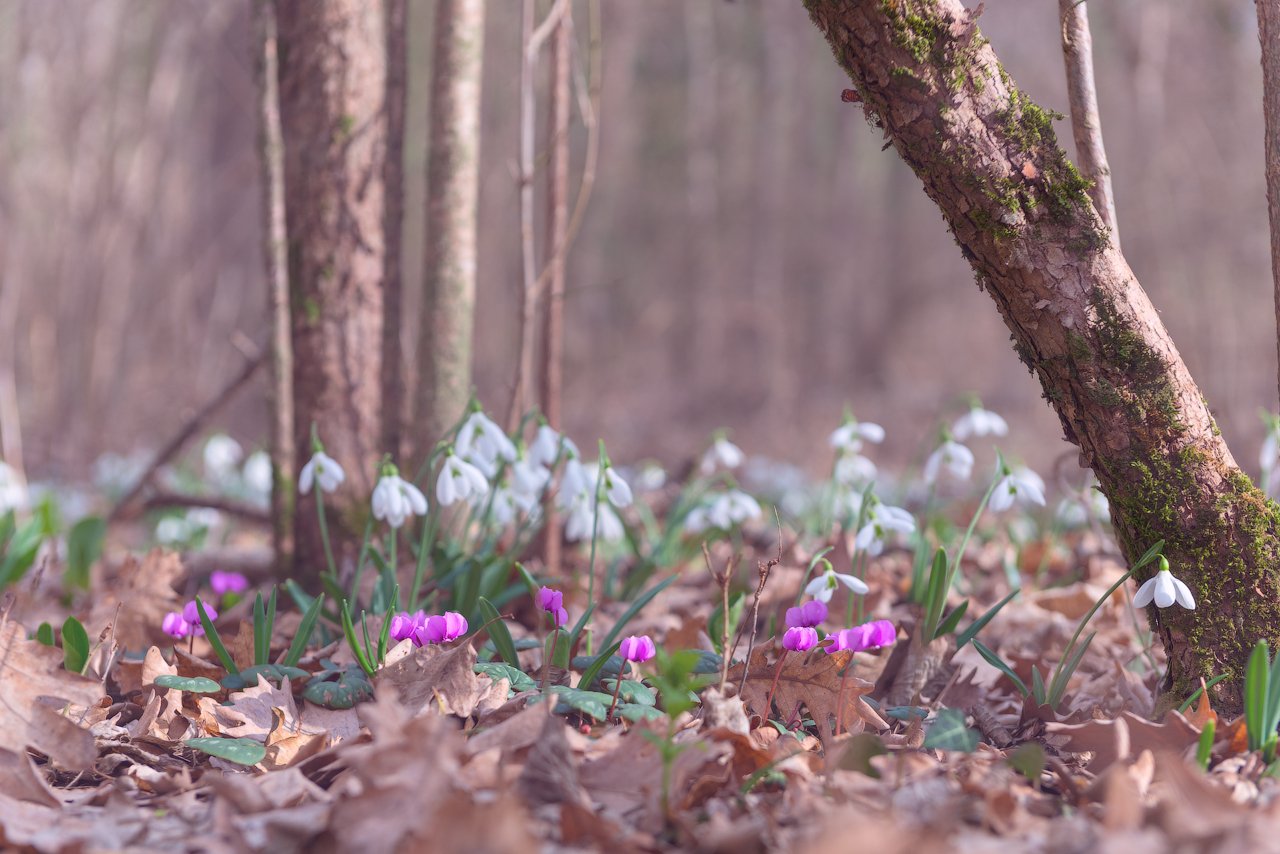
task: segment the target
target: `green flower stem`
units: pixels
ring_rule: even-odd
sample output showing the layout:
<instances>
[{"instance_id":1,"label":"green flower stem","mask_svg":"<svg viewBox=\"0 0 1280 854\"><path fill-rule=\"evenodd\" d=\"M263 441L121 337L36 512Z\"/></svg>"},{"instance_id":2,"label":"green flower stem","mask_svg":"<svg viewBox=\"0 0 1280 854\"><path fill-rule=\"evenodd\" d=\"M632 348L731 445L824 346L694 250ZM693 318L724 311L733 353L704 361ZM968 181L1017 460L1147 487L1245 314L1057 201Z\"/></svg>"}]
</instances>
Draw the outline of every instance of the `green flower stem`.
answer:
<instances>
[{"instance_id":1,"label":"green flower stem","mask_svg":"<svg viewBox=\"0 0 1280 854\"><path fill-rule=\"evenodd\" d=\"M433 549L437 531L440 508L436 507L435 512L431 513L424 524L419 549L410 596L408 602L409 610L414 610L417 606L422 584L424 580L427 562Z\"/></svg>"},{"instance_id":2,"label":"green flower stem","mask_svg":"<svg viewBox=\"0 0 1280 854\"><path fill-rule=\"evenodd\" d=\"M329 571L335 580L337 579L337 571L336 564L333 554L328 530L323 497L324 491L320 484L316 482L315 487L316 503L319 527L321 534L323 548Z\"/></svg>"},{"instance_id":3,"label":"green flower stem","mask_svg":"<svg viewBox=\"0 0 1280 854\"><path fill-rule=\"evenodd\" d=\"M954 561L949 569L944 590L951 590L956 576L960 567L969 542L976 527L978 521L987 506L996 486L1003 479L1003 466L1001 466L982 498L969 524L955 557Z\"/></svg>"}]
</instances>

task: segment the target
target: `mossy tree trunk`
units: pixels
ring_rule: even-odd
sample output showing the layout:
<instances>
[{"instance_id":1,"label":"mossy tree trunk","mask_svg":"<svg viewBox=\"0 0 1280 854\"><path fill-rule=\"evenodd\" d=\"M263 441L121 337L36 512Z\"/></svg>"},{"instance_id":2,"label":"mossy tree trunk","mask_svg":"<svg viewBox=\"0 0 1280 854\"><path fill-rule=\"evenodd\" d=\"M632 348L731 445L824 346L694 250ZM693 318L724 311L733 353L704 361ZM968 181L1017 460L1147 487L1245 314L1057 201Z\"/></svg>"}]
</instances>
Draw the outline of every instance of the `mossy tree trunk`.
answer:
<instances>
[{"instance_id":1,"label":"mossy tree trunk","mask_svg":"<svg viewBox=\"0 0 1280 854\"><path fill-rule=\"evenodd\" d=\"M383 439L381 388L384 180L386 144L386 36L383 4L354 0L277 0L279 69L294 366L296 472L311 454L310 431L314 422L329 454L346 470L346 481L334 495L326 497L330 531L340 552L353 552L363 526ZM296 573L314 580L325 565L312 495L296 514Z\"/></svg>"},{"instance_id":2,"label":"mossy tree trunk","mask_svg":"<svg viewBox=\"0 0 1280 854\"><path fill-rule=\"evenodd\" d=\"M1280 646L1280 542L1277 538L1277 510L1237 467L1201 395L1154 308L1118 250L1114 249L1087 193L1089 187L1059 147L1049 114L1019 91L959 0L807 0L808 11L856 88L866 114L914 171L941 211L983 290L989 293L1011 331L1015 350L1040 381L1046 398L1059 415L1066 438L1077 445L1108 498L1121 546L1130 561L1161 538L1174 572L1193 588L1199 608L1150 611L1170 661L1161 708L1180 701L1205 677L1230 673L1215 689L1220 710L1239 712L1245 663L1252 646L1260 637Z\"/></svg>"}]
</instances>

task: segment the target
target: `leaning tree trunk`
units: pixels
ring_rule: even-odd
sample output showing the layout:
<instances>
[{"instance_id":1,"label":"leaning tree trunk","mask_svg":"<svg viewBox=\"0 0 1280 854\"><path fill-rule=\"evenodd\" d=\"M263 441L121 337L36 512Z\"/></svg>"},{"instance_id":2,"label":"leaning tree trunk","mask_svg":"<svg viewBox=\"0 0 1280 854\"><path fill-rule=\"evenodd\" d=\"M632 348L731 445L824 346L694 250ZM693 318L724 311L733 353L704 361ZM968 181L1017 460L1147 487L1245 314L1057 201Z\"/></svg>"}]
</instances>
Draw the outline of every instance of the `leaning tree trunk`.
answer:
<instances>
[{"instance_id":1,"label":"leaning tree trunk","mask_svg":"<svg viewBox=\"0 0 1280 854\"><path fill-rule=\"evenodd\" d=\"M384 170L386 127L384 104L386 69L383 4L358 0L279 0L278 20L281 115L285 153L285 195L289 233L289 266L293 325L295 409L294 431L299 467L311 453L310 431L314 422L328 453L346 470L346 481L336 494L326 497L331 533L347 551L362 526L381 448L381 385ZM324 566L316 517L309 500L297 515L296 571L312 579Z\"/></svg>"},{"instance_id":2,"label":"leaning tree trunk","mask_svg":"<svg viewBox=\"0 0 1280 854\"><path fill-rule=\"evenodd\" d=\"M1060 418L1066 438L1080 447L1082 462L1092 467L1108 499L1122 549L1131 560L1159 539L1175 573L1193 588L1198 606L1194 613L1177 608L1150 613L1169 658L1162 708L1185 697L1202 677L1229 674L1215 689L1221 710L1239 711L1245 661L1258 638L1280 643L1280 597L1276 573L1280 558L1276 509L1237 467L1206 404L1151 303L1118 250L1113 248L1088 196L1089 186L1060 149L1051 124L1056 116L1036 105L1015 85L959 0L806 0L811 15L852 80L866 113L918 175L1011 331L1015 349L1034 374Z\"/></svg>"},{"instance_id":3,"label":"leaning tree trunk","mask_svg":"<svg viewBox=\"0 0 1280 854\"><path fill-rule=\"evenodd\" d=\"M435 22L430 113L424 293L421 308L416 427L419 458L424 458L448 428L462 415L470 395L472 342L477 262L478 168L480 136L480 114L485 0L437 0Z\"/></svg>"}]
</instances>

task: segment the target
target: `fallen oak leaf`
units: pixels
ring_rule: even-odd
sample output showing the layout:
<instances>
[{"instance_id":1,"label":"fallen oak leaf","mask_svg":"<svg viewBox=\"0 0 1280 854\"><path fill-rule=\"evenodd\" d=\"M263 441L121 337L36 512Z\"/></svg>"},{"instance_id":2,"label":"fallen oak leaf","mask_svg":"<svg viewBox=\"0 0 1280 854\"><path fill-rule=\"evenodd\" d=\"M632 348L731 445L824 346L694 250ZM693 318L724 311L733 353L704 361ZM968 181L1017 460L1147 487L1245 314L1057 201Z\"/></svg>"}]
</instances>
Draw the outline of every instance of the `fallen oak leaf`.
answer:
<instances>
[{"instance_id":1,"label":"fallen oak leaf","mask_svg":"<svg viewBox=\"0 0 1280 854\"><path fill-rule=\"evenodd\" d=\"M496 688L500 688L501 697L505 702L507 687L505 678L495 682L485 675L475 673L476 651L468 642L449 649L433 645L416 649L397 663L383 668L377 675L377 684L392 686L410 715L419 715L431 707L444 714L469 717Z\"/></svg>"},{"instance_id":2,"label":"fallen oak leaf","mask_svg":"<svg viewBox=\"0 0 1280 854\"><path fill-rule=\"evenodd\" d=\"M1191 725L1183 715L1175 711L1167 714L1162 722L1152 722L1131 712L1125 712L1113 720L1095 720L1079 724L1048 723L1047 730L1051 735L1066 736L1067 740L1060 745L1061 750L1075 753L1092 752L1096 755L1088 767L1091 772L1099 774L1116 761L1124 760L1148 750L1154 753L1184 751L1198 741L1199 731Z\"/></svg>"}]
</instances>

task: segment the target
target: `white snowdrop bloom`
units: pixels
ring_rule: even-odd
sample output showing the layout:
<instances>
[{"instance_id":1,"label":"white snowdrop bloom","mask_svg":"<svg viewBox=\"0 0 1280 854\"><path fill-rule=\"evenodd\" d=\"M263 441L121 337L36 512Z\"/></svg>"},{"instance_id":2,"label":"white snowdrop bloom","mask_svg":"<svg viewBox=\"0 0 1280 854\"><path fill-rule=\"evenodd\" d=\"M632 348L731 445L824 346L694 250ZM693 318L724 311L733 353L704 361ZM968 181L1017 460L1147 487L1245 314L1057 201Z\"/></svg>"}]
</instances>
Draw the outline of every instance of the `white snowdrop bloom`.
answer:
<instances>
[{"instance_id":1,"label":"white snowdrop bloom","mask_svg":"<svg viewBox=\"0 0 1280 854\"><path fill-rule=\"evenodd\" d=\"M548 424L542 424L537 429L535 437L528 450L528 459L534 463L549 467L553 465L560 455L562 438L561 434Z\"/></svg>"},{"instance_id":2,"label":"white snowdrop bloom","mask_svg":"<svg viewBox=\"0 0 1280 854\"><path fill-rule=\"evenodd\" d=\"M871 509L866 522L855 538L855 547L871 556L880 555L891 532L910 533L916 529L914 516L904 509L877 502Z\"/></svg>"},{"instance_id":3,"label":"white snowdrop bloom","mask_svg":"<svg viewBox=\"0 0 1280 854\"><path fill-rule=\"evenodd\" d=\"M242 477L246 486L255 497L261 498L270 496L273 484L272 467L270 457L265 451L258 450L251 454L246 460L242 468Z\"/></svg>"},{"instance_id":4,"label":"white snowdrop bloom","mask_svg":"<svg viewBox=\"0 0 1280 854\"><path fill-rule=\"evenodd\" d=\"M957 480L968 480L971 475L974 462L973 452L964 445L952 440L947 440L931 453L926 462L923 473L925 483L931 485L936 482L940 473L945 472Z\"/></svg>"},{"instance_id":5,"label":"white snowdrop bloom","mask_svg":"<svg viewBox=\"0 0 1280 854\"><path fill-rule=\"evenodd\" d=\"M763 513L761 506L753 496L739 489L732 489L721 499L726 505L726 513L734 524L742 524L753 519L760 517Z\"/></svg>"},{"instance_id":6,"label":"white snowdrop bloom","mask_svg":"<svg viewBox=\"0 0 1280 854\"><path fill-rule=\"evenodd\" d=\"M206 474L216 480L225 480L234 474L245 454L239 442L225 434L215 434L206 443L203 450L203 463Z\"/></svg>"},{"instance_id":7,"label":"white snowdrop bloom","mask_svg":"<svg viewBox=\"0 0 1280 854\"><path fill-rule=\"evenodd\" d=\"M559 490L557 497L557 507L563 511L571 510L579 496L590 496L594 494L596 483L596 476L595 467L585 465L574 455L566 461L561 478Z\"/></svg>"},{"instance_id":8,"label":"white snowdrop bloom","mask_svg":"<svg viewBox=\"0 0 1280 854\"><path fill-rule=\"evenodd\" d=\"M875 480L877 475L877 467L870 459L859 454L854 453L841 456L836 462L834 470L834 479L843 484L849 486L861 486Z\"/></svg>"},{"instance_id":9,"label":"white snowdrop bloom","mask_svg":"<svg viewBox=\"0 0 1280 854\"><path fill-rule=\"evenodd\" d=\"M481 411L476 411L469 416L460 429L455 442L455 450L457 455L476 464L478 459L488 463L495 463L500 459L510 462L516 460L517 454L516 446L500 427Z\"/></svg>"},{"instance_id":10,"label":"white snowdrop bloom","mask_svg":"<svg viewBox=\"0 0 1280 854\"><path fill-rule=\"evenodd\" d=\"M667 481L667 474L661 466L653 462L645 462L639 469L632 472L633 477L631 481L637 490L643 492L654 492L663 488Z\"/></svg>"},{"instance_id":11,"label":"white snowdrop bloom","mask_svg":"<svg viewBox=\"0 0 1280 854\"><path fill-rule=\"evenodd\" d=\"M613 505L620 509L629 506L633 501L633 494L629 485L611 465L605 465L603 479L603 486L604 494Z\"/></svg>"},{"instance_id":12,"label":"white snowdrop bloom","mask_svg":"<svg viewBox=\"0 0 1280 854\"><path fill-rule=\"evenodd\" d=\"M155 538L157 542L166 545L176 545L189 541L198 533L199 527L186 518L182 517L169 516L162 519L157 523L155 531Z\"/></svg>"},{"instance_id":13,"label":"white snowdrop bloom","mask_svg":"<svg viewBox=\"0 0 1280 854\"><path fill-rule=\"evenodd\" d=\"M345 480L345 472L337 462L322 451L317 451L304 466L299 475L298 487L300 492L304 494L308 493L314 484L318 484L319 488L325 492L333 493Z\"/></svg>"},{"instance_id":14,"label":"white snowdrop bloom","mask_svg":"<svg viewBox=\"0 0 1280 854\"><path fill-rule=\"evenodd\" d=\"M0 514L15 510L25 509L29 501L28 490L22 478L15 468L0 460Z\"/></svg>"},{"instance_id":15,"label":"white snowdrop bloom","mask_svg":"<svg viewBox=\"0 0 1280 854\"><path fill-rule=\"evenodd\" d=\"M625 528L611 505L606 500L593 505L589 495L584 495L575 501L566 521L565 528L565 538L572 542L590 541L597 522L592 508L595 507L599 515L597 538L599 542L612 542L622 539L625 535Z\"/></svg>"},{"instance_id":16,"label":"white snowdrop bloom","mask_svg":"<svg viewBox=\"0 0 1280 854\"><path fill-rule=\"evenodd\" d=\"M1167 608L1176 603L1189 610L1194 610L1196 606L1193 595L1186 584L1172 575L1169 569L1167 560L1162 557L1159 569L1156 574L1141 585L1133 601L1135 607L1145 607L1153 603L1160 608Z\"/></svg>"},{"instance_id":17,"label":"white snowdrop bloom","mask_svg":"<svg viewBox=\"0 0 1280 854\"><path fill-rule=\"evenodd\" d=\"M1015 500L1045 506L1043 479L1025 467L1007 474L998 482L991 495L988 507L994 512L1001 512L1012 507Z\"/></svg>"},{"instance_id":18,"label":"white snowdrop bloom","mask_svg":"<svg viewBox=\"0 0 1280 854\"><path fill-rule=\"evenodd\" d=\"M185 514L185 518L191 525L193 529L215 529L223 524L223 514L215 508L201 507L189 509Z\"/></svg>"},{"instance_id":19,"label":"white snowdrop bloom","mask_svg":"<svg viewBox=\"0 0 1280 854\"><path fill-rule=\"evenodd\" d=\"M856 518L862 509L863 497L862 493L856 489L845 487L837 482L832 501L832 511L835 516L842 518Z\"/></svg>"},{"instance_id":20,"label":"white snowdrop bloom","mask_svg":"<svg viewBox=\"0 0 1280 854\"><path fill-rule=\"evenodd\" d=\"M686 532L695 534L704 532L712 527L710 519L709 507L705 505L699 505L690 511L685 518L683 527Z\"/></svg>"},{"instance_id":21,"label":"white snowdrop bloom","mask_svg":"<svg viewBox=\"0 0 1280 854\"><path fill-rule=\"evenodd\" d=\"M881 425L869 422L860 422L849 418L828 437L830 446L840 452L858 452L861 448L862 442L866 441L875 444L883 442L885 435L885 430Z\"/></svg>"},{"instance_id":22,"label":"white snowdrop bloom","mask_svg":"<svg viewBox=\"0 0 1280 854\"><path fill-rule=\"evenodd\" d=\"M839 586L843 586L856 594L864 594L870 591L868 586L862 581L853 575L838 573L828 564L826 571L811 580L805 588L805 593L824 603L829 602Z\"/></svg>"},{"instance_id":23,"label":"white snowdrop bloom","mask_svg":"<svg viewBox=\"0 0 1280 854\"><path fill-rule=\"evenodd\" d=\"M1079 527L1087 524L1092 520L1109 521L1109 502L1105 495L1096 488L1086 487L1082 494L1074 494L1062 500L1057 507L1056 514L1059 521L1067 527Z\"/></svg>"},{"instance_id":24,"label":"white snowdrop bloom","mask_svg":"<svg viewBox=\"0 0 1280 854\"><path fill-rule=\"evenodd\" d=\"M372 497L372 508L375 518L386 521L394 528L400 528L408 517L415 515L422 516L426 514L428 509L427 501L420 489L395 474L385 474L380 479L374 489Z\"/></svg>"},{"instance_id":25,"label":"white snowdrop bloom","mask_svg":"<svg viewBox=\"0 0 1280 854\"><path fill-rule=\"evenodd\" d=\"M509 486L511 491L522 496L527 496L536 499L542 492L550 481L551 471L543 465L534 461L530 458L521 458L512 463L509 469Z\"/></svg>"},{"instance_id":26,"label":"white snowdrop bloom","mask_svg":"<svg viewBox=\"0 0 1280 854\"><path fill-rule=\"evenodd\" d=\"M436 497L441 506L450 506L460 500L481 496L488 492L489 484L487 479L480 469L451 452L447 455L436 483Z\"/></svg>"},{"instance_id":27,"label":"white snowdrop bloom","mask_svg":"<svg viewBox=\"0 0 1280 854\"><path fill-rule=\"evenodd\" d=\"M998 436L1005 436L1008 432L1007 422L997 413L984 409L979 406L974 406L970 411L959 417L952 426L951 431L955 439L963 441L971 437L979 437L991 435Z\"/></svg>"},{"instance_id":28,"label":"white snowdrop bloom","mask_svg":"<svg viewBox=\"0 0 1280 854\"><path fill-rule=\"evenodd\" d=\"M713 473L720 467L727 469L735 469L744 462L745 455L739 447L723 436L718 436L711 444L704 453L700 460L699 469L703 475L709 475Z\"/></svg>"}]
</instances>

